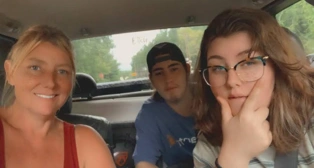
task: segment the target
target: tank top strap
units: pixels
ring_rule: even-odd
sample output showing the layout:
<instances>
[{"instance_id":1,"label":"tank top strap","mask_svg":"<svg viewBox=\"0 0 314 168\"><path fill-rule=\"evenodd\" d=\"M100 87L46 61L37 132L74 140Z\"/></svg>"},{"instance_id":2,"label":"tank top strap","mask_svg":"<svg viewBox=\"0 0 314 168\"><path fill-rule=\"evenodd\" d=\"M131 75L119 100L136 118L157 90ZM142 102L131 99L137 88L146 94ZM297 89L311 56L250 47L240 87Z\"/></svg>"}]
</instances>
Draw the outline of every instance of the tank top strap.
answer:
<instances>
[{"instance_id":1,"label":"tank top strap","mask_svg":"<svg viewBox=\"0 0 314 168\"><path fill-rule=\"evenodd\" d=\"M75 136L75 126L66 122L63 122L64 128L64 168L79 168L76 145Z\"/></svg>"},{"instance_id":2,"label":"tank top strap","mask_svg":"<svg viewBox=\"0 0 314 168\"><path fill-rule=\"evenodd\" d=\"M4 139L5 141L4 136L4 131L2 121L0 118L0 168L5 168L5 150L4 148L5 144Z\"/></svg>"}]
</instances>

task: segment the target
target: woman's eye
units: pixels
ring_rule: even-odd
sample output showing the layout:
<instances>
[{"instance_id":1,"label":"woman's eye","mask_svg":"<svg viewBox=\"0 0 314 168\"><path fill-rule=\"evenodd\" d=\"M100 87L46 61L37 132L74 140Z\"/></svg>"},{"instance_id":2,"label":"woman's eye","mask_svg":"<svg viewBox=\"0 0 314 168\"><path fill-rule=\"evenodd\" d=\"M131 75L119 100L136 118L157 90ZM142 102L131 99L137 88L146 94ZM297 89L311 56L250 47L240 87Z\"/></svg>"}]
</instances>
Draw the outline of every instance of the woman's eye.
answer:
<instances>
[{"instance_id":1,"label":"woman's eye","mask_svg":"<svg viewBox=\"0 0 314 168\"><path fill-rule=\"evenodd\" d=\"M35 65L31 66L30 65L30 69L36 71L40 70L40 67Z\"/></svg>"},{"instance_id":2,"label":"woman's eye","mask_svg":"<svg viewBox=\"0 0 314 168\"><path fill-rule=\"evenodd\" d=\"M225 71L224 67L220 66L215 66L211 68L213 72L216 72Z\"/></svg>"},{"instance_id":3,"label":"woman's eye","mask_svg":"<svg viewBox=\"0 0 314 168\"><path fill-rule=\"evenodd\" d=\"M66 74L70 73L66 70L62 70L64 69L57 71L61 74Z\"/></svg>"},{"instance_id":4,"label":"woman's eye","mask_svg":"<svg viewBox=\"0 0 314 168\"><path fill-rule=\"evenodd\" d=\"M246 62L242 65L247 66L253 65L257 62L254 61L248 61Z\"/></svg>"},{"instance_id":5,"label":"woman's eye","mask_svg":"<svg viewBox=\"0 0 314 168\"><path fill-rule=\"evenodd\" d=\"M242 66L244 67L245 66L253 66L258 65L263 62L257 59L252 59L247 61L246 61L239 65Z\"/></svg>"}]
</instances>

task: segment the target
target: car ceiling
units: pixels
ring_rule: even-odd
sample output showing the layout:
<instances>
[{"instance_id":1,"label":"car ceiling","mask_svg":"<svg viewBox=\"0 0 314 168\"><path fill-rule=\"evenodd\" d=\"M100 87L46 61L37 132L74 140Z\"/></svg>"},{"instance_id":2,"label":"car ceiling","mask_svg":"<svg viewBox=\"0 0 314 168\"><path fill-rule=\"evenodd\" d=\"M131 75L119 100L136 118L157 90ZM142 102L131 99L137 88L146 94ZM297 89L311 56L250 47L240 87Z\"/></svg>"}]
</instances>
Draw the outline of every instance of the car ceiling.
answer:
<instances>
[{"instance_id":1,"label":"car ceiling","mask_svg":"<svg viewBox=\"0 0 314 168\"><path fill-rule=\"evenodd\" d=\"M196 25L207 25L213 17L223 10L232 7L237 7L244 6L248 7L261 8L274 0L87 0L0 0L0 34L16 38L24 30L30 26L36 24L47 24L58 27L62 30L72 39L78 39L97 36L137 31L148 30L163 28L180 27Z\"/></svg>"}]
</instances>

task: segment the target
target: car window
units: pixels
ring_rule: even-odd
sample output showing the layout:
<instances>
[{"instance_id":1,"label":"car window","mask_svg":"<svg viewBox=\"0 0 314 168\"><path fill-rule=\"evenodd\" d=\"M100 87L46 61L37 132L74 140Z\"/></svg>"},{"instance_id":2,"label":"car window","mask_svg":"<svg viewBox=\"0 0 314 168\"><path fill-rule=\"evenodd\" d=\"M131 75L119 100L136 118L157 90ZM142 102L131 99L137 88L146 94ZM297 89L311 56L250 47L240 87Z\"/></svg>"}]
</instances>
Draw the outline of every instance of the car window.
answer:
<instances>
[{"instance_id":1,"label":"car window","mask_svg":"<svg viewBox=\"0 0 314 168\"><path fill-rule=\"evenodd\" d=\"M301 40L305 49L306 54L310 54L314 53L314 7L308 3L304 0L301 0L282 11L277 14L276 17L280 25L287 28L296 34Z\"/></svg>"},{"instance_id":2,"label":"car window","mask_svg":"<svg viewBox=\"0 0 314 168\"><path fill-rule=\"evenodd\" d=\"M146 61L146 56L148 52L152 47L154 45L160 42L171 42L177 44L183 52L187 60L192 66L192 70L197 57L202 35L206 27L207 26L195 26L193 27L186 27L154 30L119 34L112 35L92 38L82 39L72 41L74 49L76 65L77 65L77 72L87 73L93 77L97 83L120 81L146 77L148 76Z\"/></svg>"},{"instance_id":3,"label":"car window","mask_svg":"<svg viewBox=\"0 0 314 168\"><path fill-rule=\"evenodd\" d=\"M12 38L6 36L0 35L0 60L2 63L6 59L9 52L14 44L16 40ZM0 66L0 75L3 75L4 73L4 66Z\"/></svg>"},{"instance_id":4,"label":"car window","mask_svg":"<svg viewBox=\"0 0 314 168\"><path fill-rule=\"evenodd\" d=\"M3 64L6 58L7 58L8 54L10 51L12 47L16 41L15 39L2 35L0 35L0 60ZM0 93L2 93L4 84L4 74L5 76L4 66L0 66ZM2 98L0 95L0 106L3 106L1 99Z\"/></svg>"}]
</instances>

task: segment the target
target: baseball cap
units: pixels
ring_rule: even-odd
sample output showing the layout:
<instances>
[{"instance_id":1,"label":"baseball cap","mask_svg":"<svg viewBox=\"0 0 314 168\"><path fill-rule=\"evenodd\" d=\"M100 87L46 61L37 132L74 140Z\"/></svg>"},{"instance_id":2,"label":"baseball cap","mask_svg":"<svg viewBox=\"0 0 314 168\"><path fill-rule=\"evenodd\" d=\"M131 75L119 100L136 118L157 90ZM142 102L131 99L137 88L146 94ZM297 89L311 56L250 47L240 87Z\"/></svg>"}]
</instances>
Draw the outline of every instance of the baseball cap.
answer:
<instances>
[{"instance_id":1,"label":"baseball cap","mask_svg":"<svg viewBox=\"0 0 314 168\"><path fill-rule=\"evenodd\" d=\"M184 65L186 64L186 61L184 56L182 52L178 46L172 43L167 42L163 42L156 45L148 52L147 57L147 64L149 72L150 74L152 70L152 69L155 64L163 61L172 60L180 62ZM161 57L156 57L160 55L165 55Z\"/></svg>"}]
</instances>

